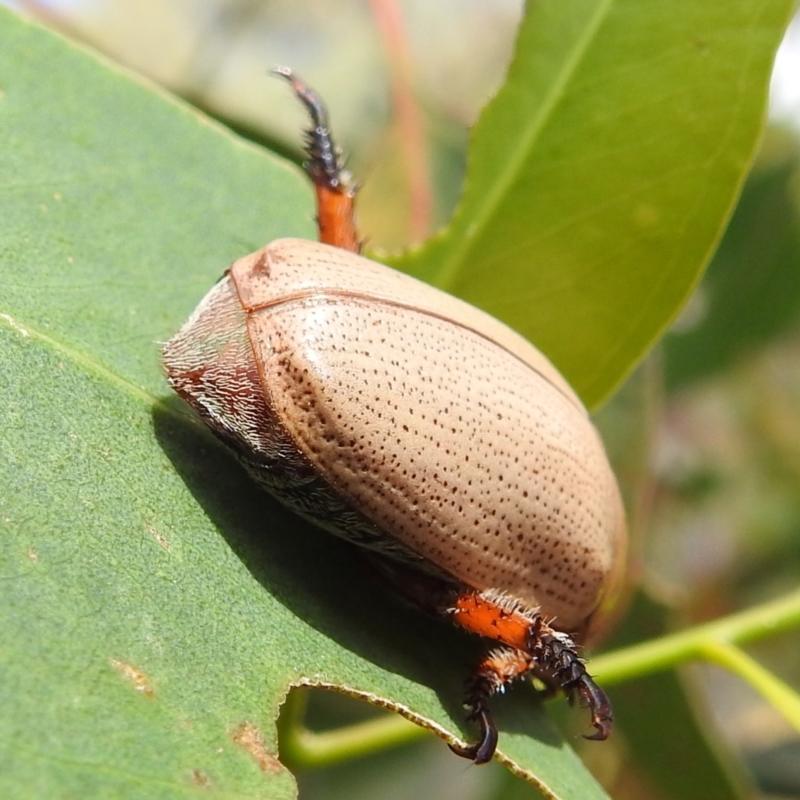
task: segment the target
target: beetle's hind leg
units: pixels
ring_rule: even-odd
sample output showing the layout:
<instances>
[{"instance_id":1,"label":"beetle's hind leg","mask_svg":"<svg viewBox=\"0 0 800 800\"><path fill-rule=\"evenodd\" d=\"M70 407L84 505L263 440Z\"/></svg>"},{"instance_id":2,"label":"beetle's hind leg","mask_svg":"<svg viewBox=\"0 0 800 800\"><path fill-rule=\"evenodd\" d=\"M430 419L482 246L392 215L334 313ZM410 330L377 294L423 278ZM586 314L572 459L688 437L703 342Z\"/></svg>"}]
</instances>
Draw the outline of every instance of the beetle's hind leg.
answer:
<instances>
[{"instance_id":1,"label":"beetle's hind leg","mask_svg":"<svg viewBox=\"0 0 800 800\"><path fill-rule=\"evenodd\" d=\"M490 651L477 667L470 680L465 706L469 709L468 720L479 722L480 738L475 744L465 746L449 744L450 749L458 755L470 759L476 764L488 763L494 754L498 739L498 733L488 706L490 699L497 694L502 694L509 685L532 670L534 666L534 659L523 651L510 647L502 647Z\"/></svg>"},{"instance_id":2,"label":"beetle's hind leg","mask_svg":"<svg viewBox=\"0 0 800 800\"><path fill-rule=\"evenodd\" d=\"M317 220L321 242L357 253L361 251L361 243L356 229L354 202L356 190L350 175L344 168L341 152L334 143L325 106L320 97L287 67L280 66L273 69L273 73L282 77L289 83L295 94L307 109L311 120L311 126L306 132L306 151L309 159L304 165L315 186L317 198Z\"/></svg>"}]
</instances>

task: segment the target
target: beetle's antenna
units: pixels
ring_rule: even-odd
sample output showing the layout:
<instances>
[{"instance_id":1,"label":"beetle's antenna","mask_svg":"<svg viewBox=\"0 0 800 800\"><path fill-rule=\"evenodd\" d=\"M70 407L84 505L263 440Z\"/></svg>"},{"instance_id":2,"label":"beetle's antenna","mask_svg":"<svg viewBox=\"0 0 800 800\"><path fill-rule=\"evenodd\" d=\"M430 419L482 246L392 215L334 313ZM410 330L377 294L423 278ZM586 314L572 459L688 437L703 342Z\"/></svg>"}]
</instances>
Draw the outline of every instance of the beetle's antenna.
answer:
<instances>
[{"instance_id":1,"label":"beetle's antenna","mask_svg":"<svg viewBox=\"0 0 800 800\"><path fill-rule=\"evenodd\" d=\"M286 80L311 117L312 127L306 131L305 144L308 160L304 165L315 186L317 199L319 237L322 242L355 252L361 252L361 243L356 230L354 207L355 187L349 174L344 168L340 149L335 145L330 128L327 111L320 97L286 66L277 66L271 71Z\"/></svg>"}]
</instances>

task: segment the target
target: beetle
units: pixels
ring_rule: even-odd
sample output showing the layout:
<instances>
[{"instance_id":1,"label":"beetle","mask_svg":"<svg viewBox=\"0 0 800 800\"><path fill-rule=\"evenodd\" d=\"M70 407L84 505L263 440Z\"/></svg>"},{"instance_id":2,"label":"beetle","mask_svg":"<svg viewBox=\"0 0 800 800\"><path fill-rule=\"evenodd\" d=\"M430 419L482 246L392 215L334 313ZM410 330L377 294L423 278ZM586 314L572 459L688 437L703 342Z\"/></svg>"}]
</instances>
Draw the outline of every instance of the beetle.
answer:
<instances>
[{"instance_id":1,"label":"beetle","mask_svg":"<svg viewBox=\"0 0 800 800\"><path fill-rule=\"evenodd\" d=\"M480 731L476 743L449 745L458 754L480 764L492 759L499 738L489 708L490 698L529 673L589 706L595 739L606 739L612 727L611 703L589 674L579 653L619 588L625 566L626 532L620 494L601 441L580 399L546 357L510 328L471 305L359 255L360 244L354 219L354 187L331 136L326 110L318 96L285 66L275 72L286 80L309 112L313 126L306 132L307 170L316 189L320 243L284 238L234 262L164 349L163 360L170 384L239 458L257 482L299 515L371 552L371 562L410 602L494 643L469 679L465 705Z\"/></svg>"}]
</instances>

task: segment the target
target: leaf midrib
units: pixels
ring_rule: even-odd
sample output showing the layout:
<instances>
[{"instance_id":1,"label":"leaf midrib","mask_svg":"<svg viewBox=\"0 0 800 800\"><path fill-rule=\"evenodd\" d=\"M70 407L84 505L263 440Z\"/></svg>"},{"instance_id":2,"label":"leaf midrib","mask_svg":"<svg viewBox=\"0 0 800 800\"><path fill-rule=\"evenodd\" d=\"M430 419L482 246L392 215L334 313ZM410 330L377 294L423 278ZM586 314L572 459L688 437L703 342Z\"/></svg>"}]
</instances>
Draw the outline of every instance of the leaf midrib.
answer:
<instances>
[{"instance_id":1,"label":"leaf midrib","mask_svg":"<svg viewBox=\"0 0 800 800\"><path fill-rule=\"evenodd\" d=\"M487 229L495 209L501 205L502 198L509 194L510 188L519 173L520 165L524 163L563 94L563 90L576 71L602 23L607 16L615 0L602 0L586 26L584 35L580 38L543 101L538 114L534 115L524 135L519 138L520 144L508 160L505 168L498 173L492 188L483 195L483 200L476 205L469 231L458 238L442 265L435 284L447 292L452 289L464 256L480 233ZM457 213L458 218L463 212L463 196L462 204ZM452 222L447 232L452 232L455 226Z\"/></svg>"},{"instance_id":2,"label":"leaf midrib","mask_svg":"<svg viewBox=\"0 0 800 800\"><path fill-rule=\"evenodd\" d=\"M94 374L139 400L150 406L160 402L160 398L149 392L129 379L117 373L95 358L89 357L82 351L44 332L13 315L6 312L0 312L0 321L23 340L28 339L47 346L68 359L88 373ZM182 416L175 412L171 412L177 416Z\"/></svg>"}]
</instances>

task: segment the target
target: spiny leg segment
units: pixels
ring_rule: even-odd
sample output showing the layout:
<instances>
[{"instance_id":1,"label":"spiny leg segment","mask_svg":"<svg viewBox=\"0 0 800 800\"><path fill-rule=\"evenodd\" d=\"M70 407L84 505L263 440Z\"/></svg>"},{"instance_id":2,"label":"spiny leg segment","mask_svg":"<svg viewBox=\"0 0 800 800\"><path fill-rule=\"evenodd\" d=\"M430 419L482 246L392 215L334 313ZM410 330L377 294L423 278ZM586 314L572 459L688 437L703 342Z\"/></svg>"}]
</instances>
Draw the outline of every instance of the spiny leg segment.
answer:
<instances>
[{"instance_id":1,"label":"spiny leg segment","mask_svg":"<svg viewBox=\"0 0 800 800\"><path fill-rule=\"evenodd\" d=\"M458 755L471 760L476 764L487 763L493 757L498 741L498 734L487 703L494 695L502 693L515 680L525 675L534 668L533 659L524 652L509 647L494 649L481 661L471 678L465 704L469 711L468 720L478 722L480 735L476 743L464 746L449 744L450 749Z\"/></svg>"},{"instance_id":2,"label":"spiny leg segment","mask_svg":"<svg viewBox=\"0 0 800 800\"><path fill-rule=\"evenodd\" d=\"M479 764L492 759L497 742L497 732L489 708L489 701L495 695L503 692L511 683L531 672L553 688L563 691L571 701L578 695L590 709L594 733L585 737L594 740L604 740L610 735L613 717L610 701L588 673L576 645L568 635L554 629L540 616L524 613L512 604L474 592L466 592L459 595L448 612L456 625L503 643L505 647L491 651L474 672L467 691L466 706L470 710L469 719L479 723L480 739L473 745L450 747L454 752Z\"/></svg>"},{"instance_id":3,"label":"spiny leg segment","mask_svg":"<svg viewBox=\"0 0 800 800\"><path fill-rule=\"evenodd\" d=\"M295 94L308 110L313 126L306 131L305 143L308 160L304 165L316 189L319 236L321 242L357 253L361 251L361 243L356 229L354 203L356 189L344 167L340 151L333 141L326 109L319 95L298 78L289 67L280 66L273 68L273 73L287 80Z\"/></svg>"},{"instance_id":4,"label":"spiny leg segment","mask_svg":"<svg viewBox=\"0 0 800 800\"><path fill-rule=\"evenodd\" d=\"M489 707L492 696L503 693L515 681L529 674L539 676L551 689L563 691L572 702L577 696L588 706L595 732L585 738L603 740L611 734L612 712L610 701L588 673L575 643L570 636L553 628L540 614L526 610L508 597L493 591L480 592L460 587L439 576L423 573L406 564L374 554L363 553L376 572L404 598L429 613L447 617L458 627L503 645L490 651L476 667L468 683L465 705L469 710L468 720L478 723L479 733L478 741L470 745L449 745L454 752L481 765L493 757L499 736Z\"/></svg>"}]
</instances>

